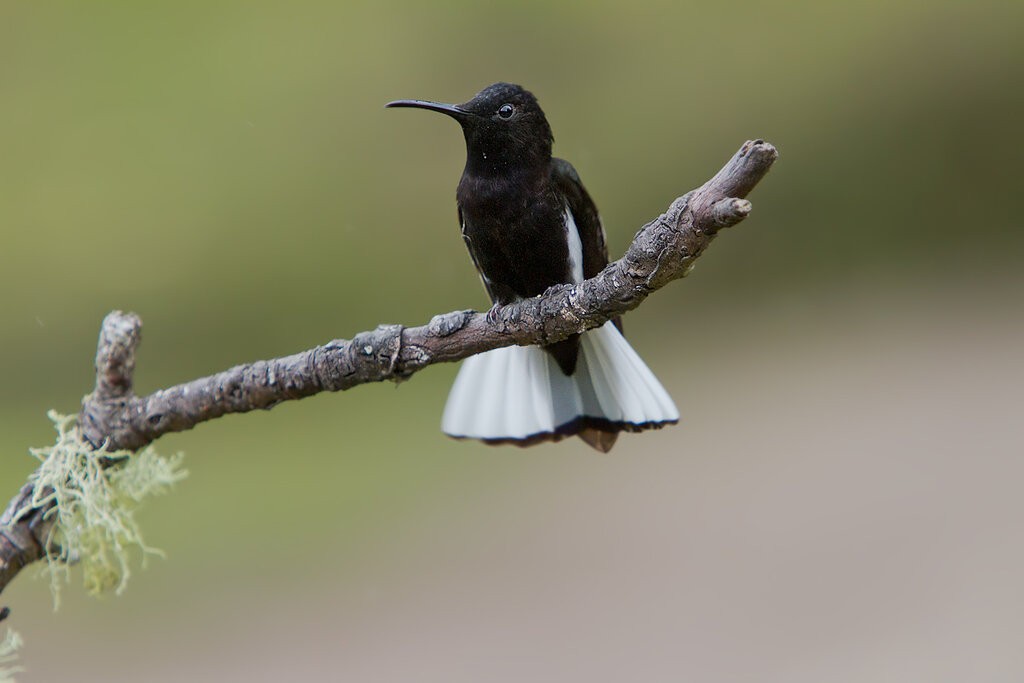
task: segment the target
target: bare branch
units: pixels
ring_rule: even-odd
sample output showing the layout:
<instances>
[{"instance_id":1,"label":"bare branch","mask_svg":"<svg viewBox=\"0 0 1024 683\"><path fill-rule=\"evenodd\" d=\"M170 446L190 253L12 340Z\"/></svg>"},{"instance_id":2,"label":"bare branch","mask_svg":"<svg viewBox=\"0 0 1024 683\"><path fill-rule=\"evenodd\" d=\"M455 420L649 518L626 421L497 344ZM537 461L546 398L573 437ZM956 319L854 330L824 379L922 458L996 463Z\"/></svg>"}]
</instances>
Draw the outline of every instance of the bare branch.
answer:
<instances>
[{"instance_id":1,"label":"bare branch","mask_svg":"<svg viewBox=\"0 0 1024 683\"><path fill-rule=\"evenodd\" d=\"M767 172L779 154L771 144L759 140L746 142L718 173L698 189L676 199L665 213L640 229L625 255L594 277L579 284L555 286L539 297L496 308L485 314L464 310L437 316L426 325L408 328L391 324L286 357L240 365L223 372L138 397L131 392L136 349L141 337L141 320L134 314L114 311L104 319L97 350L95 391L84 399L78 422L84 438L96 448L138 450L166 433L181 431L226 414L271 408L281 402L384 380L403 380L431 364L456 361L501 346L548 344L594 327L637 307L651 292L686 274L720 229L737 224L749 214L752 205L744 198ZM43 558L49 527L45 509L32 507L33 491L29 483L13 498L0 521L0 592L25 564Z\"/></svg>"}]
</instances>

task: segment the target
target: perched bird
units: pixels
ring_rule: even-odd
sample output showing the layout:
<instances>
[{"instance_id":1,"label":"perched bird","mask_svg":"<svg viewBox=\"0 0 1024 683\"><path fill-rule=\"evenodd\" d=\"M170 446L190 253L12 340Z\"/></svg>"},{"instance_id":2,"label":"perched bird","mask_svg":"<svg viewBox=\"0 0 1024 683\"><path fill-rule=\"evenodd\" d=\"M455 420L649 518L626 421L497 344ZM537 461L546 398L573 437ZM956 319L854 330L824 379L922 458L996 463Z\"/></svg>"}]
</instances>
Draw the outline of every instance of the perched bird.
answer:
<instances>
[{"instance_id":1,"label":"perched bird","mask_svg":"<svg viewBox=\"0 0 1024 683\"><path fill-rule=\"evenodd\" d=\"M553 134L535 96L518 85L495 82L464 104L452 105L420 100L397 100L386 107L413 107L444 113L461 124L467 147L467 161L456 192L461 233L489 296L497 306L542 294L548 287L562 283L578 283L599 273L608 263L604 231L596 208L571 164L552 156ZM443 413L442 428L449 436L525 446L577 435L597 450L608 452L621 431L639 431L678 422L679 413L667 393L622 335L617 320L546 347L506 346L464 360Z\"/></svg>"}]
</instances>

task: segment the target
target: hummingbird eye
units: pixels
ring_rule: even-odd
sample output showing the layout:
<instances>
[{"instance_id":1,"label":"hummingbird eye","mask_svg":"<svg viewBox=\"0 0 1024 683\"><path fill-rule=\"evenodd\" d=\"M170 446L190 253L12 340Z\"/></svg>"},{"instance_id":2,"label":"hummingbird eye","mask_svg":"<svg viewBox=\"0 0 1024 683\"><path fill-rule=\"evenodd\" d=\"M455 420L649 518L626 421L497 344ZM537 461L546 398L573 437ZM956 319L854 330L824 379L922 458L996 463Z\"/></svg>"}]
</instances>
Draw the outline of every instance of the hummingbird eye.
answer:
<instances>
[{"instance_id":1,"label":"hummingbird eye","mask_svg":"<svg viewBox=\"0 0 1024 683\"><path fill-rule=\"evenodd\" d=\"M515 112L515 107L511 104L506 103L500 106L497 112L499 117L506 120L511 118Z\"/></svg>"}]
</instances>

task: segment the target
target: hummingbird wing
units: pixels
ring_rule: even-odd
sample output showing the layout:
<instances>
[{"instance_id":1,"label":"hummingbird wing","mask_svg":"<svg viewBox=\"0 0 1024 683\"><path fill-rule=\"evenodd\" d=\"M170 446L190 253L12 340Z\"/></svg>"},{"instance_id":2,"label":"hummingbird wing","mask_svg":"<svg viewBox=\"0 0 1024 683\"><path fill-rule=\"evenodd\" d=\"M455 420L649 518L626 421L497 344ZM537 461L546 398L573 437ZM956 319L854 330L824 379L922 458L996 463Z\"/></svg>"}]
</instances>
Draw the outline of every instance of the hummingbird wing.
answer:
<instances>
[{"instance_id":1,"label":"hummingbird wing","mask_svg":"<svg viewBox=\"0 0 1024 683\"><path fill-rule=\"evenodd\" d=\"M587 279L595 276L603 270L609 261L605 232L596 206L583 185L576 170L568 161L558 158L552 158L552 180L565 197L576 226L582 248L583 276ZM613 319L614 325L623 332L621 316Z\"/></svg>"},{"instance_id":2,"label":"hummingbird wing","mask_svg":"<svg viewBox=\"0 0 1024 683\"><path fill-rule=\"evenodd\" d=\"M461 206L458 206L458 217L461 235L471 257L474 266L488 295L493 302L497 301L495 293L492 289L489 279L485 276L477 258L474 247L466 229L466 225Z\"/></svg>"},{"instance_id":3,"label":"hummingbird wing","mask_svg":"<svg viewBox=\"0 0 1024 683\"><path fill-rule=\"evenodd\" d=\"M608 254L603 227L596 207L583 185L574 167L567 160L552 158L552 179L557 187L565 197L577 228L582 247L584 279L594 277L608 264Z\"/></svg>"},{"instance_id":4,"label":"hummingbird wing","mask_svg":"<svg viewBox=\"0 0 1024 683\"><path fill-rule=\"evenodd\" d=\"M478 250L479 245L475 244L461 205L458 205L458 216L461 234L464 242L471 257L473 264L490 299L495 304L512 302L520 298L508 285L502 282L493 280L487 273L481 262L481 255Z\"/></svg>"}]
</instances>

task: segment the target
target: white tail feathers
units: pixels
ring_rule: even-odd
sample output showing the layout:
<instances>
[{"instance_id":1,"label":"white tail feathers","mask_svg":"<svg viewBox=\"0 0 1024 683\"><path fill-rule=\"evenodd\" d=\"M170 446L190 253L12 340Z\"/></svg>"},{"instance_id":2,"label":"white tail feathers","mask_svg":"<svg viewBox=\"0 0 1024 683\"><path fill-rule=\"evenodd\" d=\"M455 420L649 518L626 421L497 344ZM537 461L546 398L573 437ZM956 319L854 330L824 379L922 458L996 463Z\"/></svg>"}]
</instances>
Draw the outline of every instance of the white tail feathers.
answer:
<instances>
[{"instance_id":1,"label":"white tail feathers","mask_svg":"<svg viewBox=\"0 0 1024 683\"><path fill-rule=\"evenodd\" d=\"M449 396L442 420L442 431L453 437L481 439L492 442L528 442L555 439L575 434L588 427L595 427L603 431L637 431L679 421L678 411L666 391L613 324L609 322L582 335L576 371L572 376L564 375L553 357L539 347L504 347L468 358L464 361Z\"/></svg>"}]
</instances>

